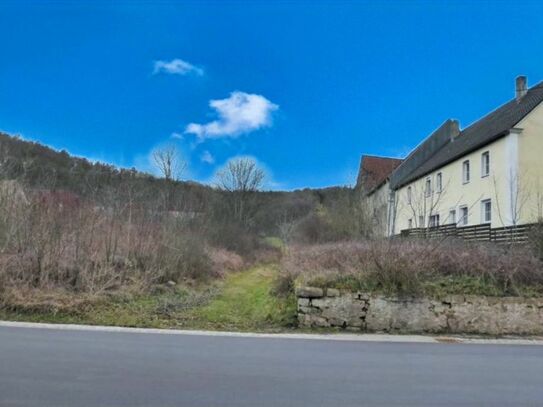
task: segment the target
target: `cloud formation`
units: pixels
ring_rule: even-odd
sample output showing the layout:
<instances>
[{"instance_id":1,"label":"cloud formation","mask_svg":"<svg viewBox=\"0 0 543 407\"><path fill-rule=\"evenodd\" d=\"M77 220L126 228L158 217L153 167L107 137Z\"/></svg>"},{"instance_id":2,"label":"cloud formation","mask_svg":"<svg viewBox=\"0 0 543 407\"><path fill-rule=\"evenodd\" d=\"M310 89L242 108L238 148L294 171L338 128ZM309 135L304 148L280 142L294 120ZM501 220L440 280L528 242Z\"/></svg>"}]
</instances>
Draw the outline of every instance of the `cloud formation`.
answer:
<instances>
[{"instance_id":1,"label":"cloud formation","mask_svg":"<svg viewBox=\"0 0 543 407\"><path fill-rule=\"evenodd\" d=\"M205 150L200 157L201 161L206 163L209 164L213 164L215 163L215 159L213 155L207 150Z\"/></svg>"},{"instance_id":2,"label":"cloud formation","mask_svg":"<svg viewBox=\"0 0 543 407\"><path fill-rule=\"evenodd\" d=\"M153 74L163 73L172 74L183 75L194 74L200 76L202 76L204 73L203 69L183 60L177 58L170 61L158 60L154 62L154 67Z\"/></svg>"},{"instance_id":3,"label":"cloud formation","mask_svg":"<svg viewBox=\"0 0 543 407\"><path fill-rule=\"evenodd\" d=\"M170 136L173 139L183 140L184 138L185 137L181 134L177 132L172 132Z\"/></svg>"},{"instance_id":4,"label":"cloud formation","mask_svg":"<svg viewBox=\"0 0 543 407\"><path fill-rule=\"evenodd\" d=\"M201 140L211 138L234 137L257 130L261 128L271 126L272 122L272 112L280 107L262 96L255 94L249 94L244 92L236 91L231 93L229 97L225 99L213 100L209 101L209 106L215 110L218 119L205 124L191 123L185 128L185 133L194 134Z\"/></svg>"}]
</instances>

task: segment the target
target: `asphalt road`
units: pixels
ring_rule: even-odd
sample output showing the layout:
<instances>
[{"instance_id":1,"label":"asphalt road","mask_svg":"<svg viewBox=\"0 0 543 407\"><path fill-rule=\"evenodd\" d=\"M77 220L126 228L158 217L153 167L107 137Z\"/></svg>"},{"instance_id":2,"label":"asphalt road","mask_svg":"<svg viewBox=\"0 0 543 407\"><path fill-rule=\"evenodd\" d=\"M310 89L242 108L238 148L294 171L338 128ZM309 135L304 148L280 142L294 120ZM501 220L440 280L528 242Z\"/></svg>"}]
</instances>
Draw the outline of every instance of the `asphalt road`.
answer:
<instances>
[{"instance_id":1,"label":"asphalt road","mask_svg":"<svg viewBox=\"0 0 543 407\"><path fill-rule=\"evenodd\" d=\"M543 406L543 346L532 346L362 342L289 339L123 333L0 327L0 407L33 406L39 407L88 406L173 406L177 407L194 406L425 406Z\"/></svg>"}]
</instances>

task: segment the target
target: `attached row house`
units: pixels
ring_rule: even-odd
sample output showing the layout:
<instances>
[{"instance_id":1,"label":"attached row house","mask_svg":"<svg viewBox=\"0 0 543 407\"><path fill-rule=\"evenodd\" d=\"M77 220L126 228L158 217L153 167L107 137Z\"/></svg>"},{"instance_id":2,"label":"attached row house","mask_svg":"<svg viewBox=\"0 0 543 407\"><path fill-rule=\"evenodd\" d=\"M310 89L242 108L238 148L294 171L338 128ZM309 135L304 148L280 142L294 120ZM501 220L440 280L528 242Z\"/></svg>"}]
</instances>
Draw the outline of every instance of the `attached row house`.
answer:
<instances>
[{"instance_id":1,"label":"attached row house","mask_svg":"<svg viewBox=\"0 0 543 407\"><path fill-rule=\"evenodd\" d=\"M483 224L496 228L534 223L543 217L543 82L528 89L526 77L521 76L516 79L516 97L462 130L457 120L448 119L404 159L369 156L362 157L357 186L363 193L364 199L378 234L391 236L410 229L434 227L445 225L467 226Z\"/></svg>"}]
</instances>

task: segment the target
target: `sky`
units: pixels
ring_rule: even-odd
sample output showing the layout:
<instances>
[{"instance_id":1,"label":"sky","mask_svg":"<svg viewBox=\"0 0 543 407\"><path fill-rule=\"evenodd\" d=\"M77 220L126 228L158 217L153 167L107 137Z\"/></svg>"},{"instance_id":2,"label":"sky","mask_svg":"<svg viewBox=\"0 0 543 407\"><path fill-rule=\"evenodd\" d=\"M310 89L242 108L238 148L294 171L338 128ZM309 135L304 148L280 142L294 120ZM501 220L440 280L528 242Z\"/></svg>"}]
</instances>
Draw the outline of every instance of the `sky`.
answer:
<instances>
[{"instance_id":1,"label":"sky","mask_svg":"<svg viewBox=\"0 0 543 407\"><path fill-rule=\"evenodd\" d=\"M213 1L28 1L0 0L0 130L92 159L154 173L151 152L166 145L176 145L188 164L184 178L213 184L214 174L235 157L253 157L268 173L266 189L290 189L354 184L362 154L402 157L448 118L456 118L463 127L514 97L514 78L523 73L531 86L543 80L543 6L542 2L472 1Z\"/></svg>"}]
</instances>

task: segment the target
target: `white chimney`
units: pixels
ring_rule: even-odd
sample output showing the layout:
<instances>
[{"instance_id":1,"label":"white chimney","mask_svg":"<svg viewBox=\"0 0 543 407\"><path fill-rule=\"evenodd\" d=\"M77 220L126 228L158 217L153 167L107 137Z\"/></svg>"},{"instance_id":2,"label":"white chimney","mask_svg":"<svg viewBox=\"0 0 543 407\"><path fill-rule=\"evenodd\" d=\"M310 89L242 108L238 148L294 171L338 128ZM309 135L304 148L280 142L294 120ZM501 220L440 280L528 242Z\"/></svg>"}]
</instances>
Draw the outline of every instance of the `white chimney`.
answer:
<instances>
[{"instance_id":1,"label":"white chimney","mask_svg":"<svg viewBox=\"0 0 543 407\"><path fill-rule=\"evenodd\" d=\"M528 90L527 87L527 77L525 76L518 76L516 79L516 100L519 101L524 96L525 96Z\"/></svg>"}]
</instances>

